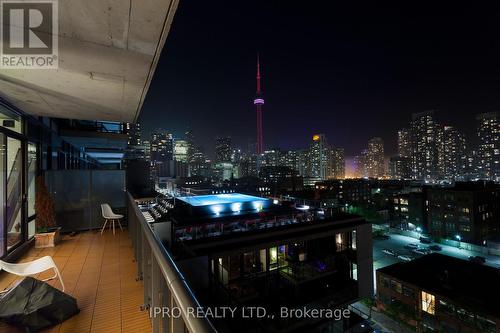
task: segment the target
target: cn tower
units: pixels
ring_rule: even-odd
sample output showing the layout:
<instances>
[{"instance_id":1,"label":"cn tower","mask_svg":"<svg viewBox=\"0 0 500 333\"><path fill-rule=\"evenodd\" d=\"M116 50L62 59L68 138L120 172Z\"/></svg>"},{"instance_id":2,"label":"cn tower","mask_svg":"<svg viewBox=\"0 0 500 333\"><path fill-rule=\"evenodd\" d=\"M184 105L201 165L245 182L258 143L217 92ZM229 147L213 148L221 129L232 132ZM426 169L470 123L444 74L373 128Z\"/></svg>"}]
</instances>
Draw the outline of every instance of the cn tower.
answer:
<instances>
[{"instance_id":1,"label":"cn tower","mask_svg":"<svg viewBox=\"0 0 500 333\"><path fill-rule=\"evenodd\" d=\"M257 69L256 84L257 82L256 96L254 100L254 104L256 107L256 120L257 132L256 153L259 155L263 153L263 138L262 115L262 105L264 104L264 100L262 97L260 68L259 55L257 55Z\"/></svg>"}]
</instances>

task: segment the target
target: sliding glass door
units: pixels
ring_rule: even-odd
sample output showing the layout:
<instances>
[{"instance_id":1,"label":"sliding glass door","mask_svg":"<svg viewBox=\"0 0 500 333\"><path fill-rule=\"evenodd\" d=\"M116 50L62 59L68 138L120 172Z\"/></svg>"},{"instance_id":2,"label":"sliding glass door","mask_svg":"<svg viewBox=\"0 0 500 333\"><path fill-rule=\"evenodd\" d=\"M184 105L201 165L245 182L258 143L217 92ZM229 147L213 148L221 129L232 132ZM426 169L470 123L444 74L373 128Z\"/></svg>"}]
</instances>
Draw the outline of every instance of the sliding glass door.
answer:
<instances>
[{"instance_id":1,"label":"sliding glass door","mask_svg":"<svg viewBox=\"0 0 500 333\"><path fill-rule=\"evenodd\" d=\"M6 218L5 196L6 184L6 153L5 140L6 138L4 134L0 132L0 221L1 219L0 228L0 257L3 257L5 254L5 248L6 244L5 243L6 239L5 224L4 222Z\"/></svg>"},{"instance_id":2,"label":"sliding glass door","mask_svg":"<svg viewBox=\"0 0 500 333\"><path fill-rule=\"evenodd\" d=\"M7 256L19 249L34 233L35 214L34 210L35 190L35 180L37 169L37 144L28 142L26 132L28 127L21 116L7 109L0 102L0 258ZM33 132L31 140L38 141L37 133Z\"/></svg>"},{"instance_id":3,"label":"sliding glass door","mask_svg":"<svg viewBox=\"0 0 500 333\"><path fill-rule=\"evenodd\" d=\"M38 149L36 144L30 142L27 146L27 172L26 176L27 198L27 208L28 230L28 240L34 236L36 230L35 221L35 193L36 185L37 167L37 163Z\"/></svg>"},{"instance_id":4,"label":"sliding glass door","mask_svg":"<svg viewBox=\"0 0 500 333\"><path fill-rule=\"evenodd\" d=\"M8 251L23 240L23 156L22 141L11 137L7 137L6 164L7 187L5 201L6 199L6 221L5 225L7 232L7 251Z\"/></svg>"}]
</instances>

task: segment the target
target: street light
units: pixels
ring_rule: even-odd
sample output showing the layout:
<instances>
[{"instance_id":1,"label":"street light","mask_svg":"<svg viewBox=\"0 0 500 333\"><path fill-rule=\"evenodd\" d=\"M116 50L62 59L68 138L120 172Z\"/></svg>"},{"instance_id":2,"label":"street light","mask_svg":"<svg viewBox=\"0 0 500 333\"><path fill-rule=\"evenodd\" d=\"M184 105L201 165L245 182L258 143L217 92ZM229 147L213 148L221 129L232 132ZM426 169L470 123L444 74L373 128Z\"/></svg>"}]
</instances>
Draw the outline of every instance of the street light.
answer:
<instances>
[{"instance_id":1,"label":"street light","mask_svg":"<svg viewBox=\"0 0 500 333\"><path fill-rule=\"evenodd\" d=\"M421 227L417 227L416 230L418 234L418 237L420 240L421 236L422 228Z\"/></svg>"},{"instance_id":2,"label":"street light","mask_svg":"<svg viewBox=\"0 0 500 333\"><path fill-rule=\"evenodd\" d=\"M460 249L461 236L459 235L455 235L456 240L457 238L458 244L458 248Z\"/></svg>"}]
</instances>

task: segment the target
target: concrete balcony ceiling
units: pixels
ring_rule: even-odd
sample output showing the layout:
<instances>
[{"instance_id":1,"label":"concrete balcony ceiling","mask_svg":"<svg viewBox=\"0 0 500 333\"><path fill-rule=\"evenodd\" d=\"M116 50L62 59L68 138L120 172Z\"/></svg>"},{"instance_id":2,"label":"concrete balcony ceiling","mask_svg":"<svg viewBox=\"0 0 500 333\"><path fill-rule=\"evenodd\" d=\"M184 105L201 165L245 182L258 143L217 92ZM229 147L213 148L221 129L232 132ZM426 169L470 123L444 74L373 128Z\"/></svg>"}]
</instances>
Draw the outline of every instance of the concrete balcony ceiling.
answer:
<instances>
[{"instance_id":1,"label":"concrete balcony ceiling","mask_svg":"<svg viewBox=\"0 0 500 333\"><path fill-rule=\"evenodd\" d=\"M158 61L177 7L178 0L59 0L59 66L58 70L42 69L0 69L0 96L28 114L64 118L133 122L137 119Z\"/></svg>"}]
</instances>

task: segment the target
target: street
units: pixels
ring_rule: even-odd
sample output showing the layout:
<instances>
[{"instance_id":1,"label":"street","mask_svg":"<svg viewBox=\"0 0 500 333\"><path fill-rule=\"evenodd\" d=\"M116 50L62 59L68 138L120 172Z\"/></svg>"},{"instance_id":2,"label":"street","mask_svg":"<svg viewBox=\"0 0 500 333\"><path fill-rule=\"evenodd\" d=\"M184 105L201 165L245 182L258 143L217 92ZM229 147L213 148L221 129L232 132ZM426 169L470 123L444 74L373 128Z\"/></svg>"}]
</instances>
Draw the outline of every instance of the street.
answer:
<instances>
[{"instance_id":1,"label":"street","mask_svg":"<svg viewBox=\"0 0 500 333\"><path fill-rule=\"evenodd\" d=\"M374 274L377 269L399 262L404 262L395 256L381 252L385 249L389 249L394 251L398 254L407 256L413 259L422 256L412 252L412 250L405 248L405 245L412 243L414 244L418 244L421 249L437 243L427 244L420 243L418 239L396 234L389 233L390 239L385 240L373 239L373 258ZM442 251L434 251L442 254L451 256L462 259L467 260L469 256L480 256L485 257L487 261L485 264L496 268L500 268L500 256L488 255L468 250L441 244L438 244L442 247Z\"/></svg>"}]
</instances>

